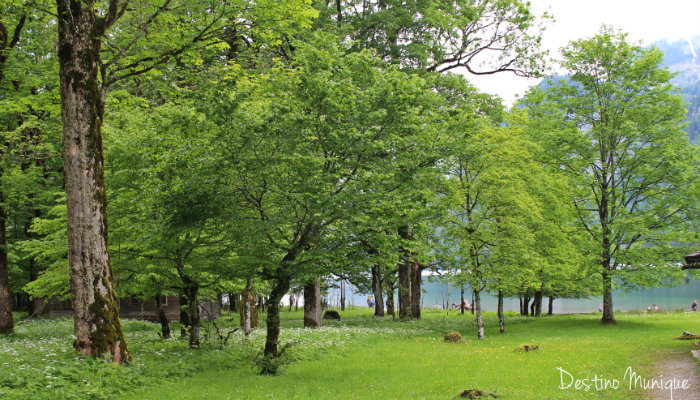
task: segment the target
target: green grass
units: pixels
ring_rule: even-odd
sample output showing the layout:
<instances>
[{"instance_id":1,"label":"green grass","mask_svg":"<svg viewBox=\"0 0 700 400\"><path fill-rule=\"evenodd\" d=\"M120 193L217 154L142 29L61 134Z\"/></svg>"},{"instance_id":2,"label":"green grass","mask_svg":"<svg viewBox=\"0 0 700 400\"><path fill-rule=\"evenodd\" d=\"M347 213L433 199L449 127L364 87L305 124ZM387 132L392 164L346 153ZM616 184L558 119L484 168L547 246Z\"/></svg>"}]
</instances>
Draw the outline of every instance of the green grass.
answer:
<instances>
[{"instance_id":1,"label":"green grass","mask_svg":"<svg viewBox=\"0 0 700 400\"><path fill-rule=\"evenodd\" d=\"M190 351L183 340L159 340L156 324L134 321L124 323L134 362L128 367L116 367L104 361L78 360L70 348L71 320L18 321L16 333L0 340L0 398L55 399L66 398L193 399L451 399L464 389L476 388L497 394L504 399L617 399L644 398L643 393L626 389L595 391L561 390L558 366L580 379L592 379L594 375L621 380L628 365L641 375L653 377L650 366L665 353L693 347L691 342L671 340L686 330L700 331L700 313L617 314L618 322L615 326L601 326L598 314L553 316L536 319L512 314L507 316L506 334L499 334L495 314L486 314L486 339L477 340L472 316L425 309L422 320L405 322L374 318L366 307L341 312L342 320L329 322L322 329L306 330L301 327L302 311L282 314L282 342L294 343L286 355L287 363L278 377L265 377L256 375L255 359L264 342L264 331L258 330L247 340L237 332L223 349L209 326L209 342L198 351ZM461 344L444 343L442 333L449 329L459 330L463 336ZM533 353L513 351L524 344L536 344L541 348ZM6 371L12 371L16 374L9 378Z\"/></svg>"}]
</instances>

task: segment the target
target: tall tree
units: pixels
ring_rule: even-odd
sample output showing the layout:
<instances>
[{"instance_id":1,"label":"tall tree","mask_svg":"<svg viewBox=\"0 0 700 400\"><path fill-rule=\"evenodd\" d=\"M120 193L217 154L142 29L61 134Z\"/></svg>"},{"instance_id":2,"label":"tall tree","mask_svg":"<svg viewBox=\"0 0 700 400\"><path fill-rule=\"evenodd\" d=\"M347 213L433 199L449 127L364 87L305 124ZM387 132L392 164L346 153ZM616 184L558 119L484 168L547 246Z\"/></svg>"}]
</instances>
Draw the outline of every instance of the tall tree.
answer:
<instances>
[{"instance_id":1,"label":"tall tree","mask_svg":"<svg viewBox=\"0 0 700 400\"><path fill-rule=\"evenodd\" d=\"M76 338L74 346L81 353L97 356L109 352L117 364L130 359L119 318L118 299L113 286L113 275L107 244L106 190L104 180L104 163L101 128L104 117L104 97L98 77L102 39L106 32L125 12L129 2L121 4L119 0L110 1L103 16L92 1L80 2L57 0L59 69L63 131L64 175L68 216L69 259L71 274L71 290Z\"/></svg>"},{"instance_id":2,"label":"tall tree","mask_svg":"<svg viewBox=\"0 0 700 400\"><path fill-rule=\"evenodd\" d=\"M698 183L700 164L697 151L689 143L682 130L685 108L677 89L669 82L673 74L662 66L662 55L657 49L647 49L627 43L626 35L604 26L596 36L571 42L564 50L562 65L570 74L570 79L557 82L545 92L544 100L536 89L529 96L533 103L550 102L558 108L561 124L570 128L543 133L543 137L558 143L559 150L552 150L559 155L560 168L569 173L579 189L572 191L572 202L576 209L580 226L587 234L588 250L597 257L595 271L602 281L603 309L602 323L614 323L612 290L618 285L629 288L659 285L679 277L675 264L688 249L686 244L697 241Z\"/></svg>"}]
</instances>

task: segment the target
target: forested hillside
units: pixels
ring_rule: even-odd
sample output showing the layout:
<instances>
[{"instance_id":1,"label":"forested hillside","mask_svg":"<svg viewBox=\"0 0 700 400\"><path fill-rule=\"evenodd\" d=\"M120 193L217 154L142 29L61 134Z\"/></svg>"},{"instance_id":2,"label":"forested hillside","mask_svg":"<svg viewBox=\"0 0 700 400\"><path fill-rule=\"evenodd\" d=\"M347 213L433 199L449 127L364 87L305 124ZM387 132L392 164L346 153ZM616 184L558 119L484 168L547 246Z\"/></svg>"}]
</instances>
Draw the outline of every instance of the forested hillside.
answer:
<instances>
[{"instance_id":1,"label":"forested hillside","mask_svg":"<svg viewBox=\"0 0 700 400\"><path fill-rule=\"evenodd\" d=\"M688 118L689 126L686 128L691 142L696 144L700 144L700 56L697 55L700 51L700 36L696 36L691 40L682 39L671 42L667 41L662 41L652 44L664 52L665 63L670 69L679 74L671 81L681 89L681 92L688 105Z\"/></svg>"}]
</instances>

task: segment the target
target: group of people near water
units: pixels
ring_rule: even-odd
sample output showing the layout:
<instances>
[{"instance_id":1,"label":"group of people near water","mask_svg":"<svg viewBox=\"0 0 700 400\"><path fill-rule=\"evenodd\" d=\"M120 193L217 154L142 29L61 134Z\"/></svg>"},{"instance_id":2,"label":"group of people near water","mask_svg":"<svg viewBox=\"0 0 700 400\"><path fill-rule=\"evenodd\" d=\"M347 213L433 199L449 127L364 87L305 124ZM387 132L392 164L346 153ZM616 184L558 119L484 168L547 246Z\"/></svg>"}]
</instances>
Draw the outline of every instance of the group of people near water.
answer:
<instances>
[{"instance_id":1,"label":"group of people near water","mask_svg":"<svg viewBox=\"0 0 700 400\"><path fill-rule=\"evenodd\" d=\"M659 307L656 303L647 307L647 312L650 312L655 311L655 312L659 311ZM691 310L694 312L698 311L697 310L698 305L698 301L696 300L695 299L691 305ZM603 305L599 303L599 312L603 312Z\"/></svg>"}]
</instances>

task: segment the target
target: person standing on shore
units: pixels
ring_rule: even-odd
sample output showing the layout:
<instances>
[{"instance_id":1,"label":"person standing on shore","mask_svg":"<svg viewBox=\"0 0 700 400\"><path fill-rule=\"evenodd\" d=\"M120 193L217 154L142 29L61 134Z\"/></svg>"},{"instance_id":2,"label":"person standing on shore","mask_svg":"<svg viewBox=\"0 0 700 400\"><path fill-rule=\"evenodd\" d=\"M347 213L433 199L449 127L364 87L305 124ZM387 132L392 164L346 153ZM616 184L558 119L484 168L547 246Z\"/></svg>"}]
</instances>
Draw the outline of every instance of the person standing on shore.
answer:
<instances>
[{"instance_id":1,"label":"person standing on shore","mask_svg":"<svg viewBox=\"0 0 700 400\"><path fill-rule=\"evenodd\" d=\"M691 306L692 311L695 312L697 311L698 301L696 300L694 300Z\"/></svg>"}]
</instances>

